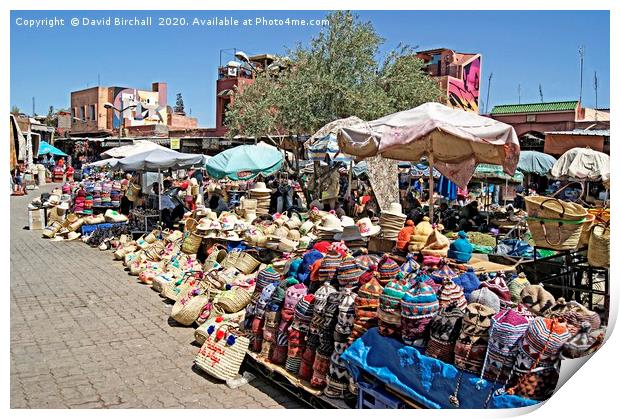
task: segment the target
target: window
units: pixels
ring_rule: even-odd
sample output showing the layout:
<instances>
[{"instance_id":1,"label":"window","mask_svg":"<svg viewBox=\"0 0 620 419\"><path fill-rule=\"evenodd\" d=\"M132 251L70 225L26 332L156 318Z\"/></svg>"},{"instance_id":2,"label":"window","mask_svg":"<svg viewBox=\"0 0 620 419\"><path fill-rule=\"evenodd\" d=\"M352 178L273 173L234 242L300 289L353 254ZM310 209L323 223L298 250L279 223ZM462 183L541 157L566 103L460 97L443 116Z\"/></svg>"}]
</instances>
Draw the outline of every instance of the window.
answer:
<instances>
[{"instance_id":1,"label":"window","mask_svg":"<svg viewBox=\"0 0 620 419\"><path fill-rule=\"evenodd\" d=\"M71 116L72 122L76 116L76 108L71 108Z\"/></svg>"},{"instance_id":2,"label":"window","mask_svg":"<svg viewBox=\"0 0 620 419\"><path fill-rule=\"evenodd\" d=\"M536 122L536 115L526 115L526 122Z\"/></svg>"},{"instance_id":3,"label":"window","mask_svg":"<svg viewBox=\"0 0 620 419\"><path fill-rule=\"evenodd\" d=\"M97 120L96 109L95 105L93 104L91 105L89 105L89 118L90 120L95 121Z\"/></svg>"},{"instance_id":4,"label":"window","mask_svg":"<svg viewBox=\"0 0 620 419\"><path fill-rule=\"evenodd\" d=\"M79 112L77 118L82 121L85 119L85 108L83 107L79 107L78 110Z\"/></svg>"}]
</instances>

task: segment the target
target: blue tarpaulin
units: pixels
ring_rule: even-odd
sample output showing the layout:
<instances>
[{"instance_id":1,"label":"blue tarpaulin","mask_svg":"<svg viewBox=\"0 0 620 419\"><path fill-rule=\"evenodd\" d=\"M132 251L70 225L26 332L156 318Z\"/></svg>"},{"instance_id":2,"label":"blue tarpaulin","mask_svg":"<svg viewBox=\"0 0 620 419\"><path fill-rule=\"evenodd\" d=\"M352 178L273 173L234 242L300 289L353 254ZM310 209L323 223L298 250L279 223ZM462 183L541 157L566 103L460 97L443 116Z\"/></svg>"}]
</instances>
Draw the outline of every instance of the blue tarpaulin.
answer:
<instances>
[{"instance_id":1,"label":"blue tarpaulin","mask_svg":"<svg viewBox=\"0 0 620 419\"><path fill-rule=\"evenodd\" d=\"M376 328L372 328L356 341L341 355L341 359L346 362L353 376L358 378L362 371L373 376L395 390L428 408L454 408L449 401L449 397L454 393L459 373L456 367L425 355L414 347L405 345L397 340L381 336ZM468 373L463 373L458 396L460 407L465 409L484 408L486 397L499 386ZM511 395L492 395L487 408L514 408L534 405L540 402Z\"/></svg>"}]
</instances>

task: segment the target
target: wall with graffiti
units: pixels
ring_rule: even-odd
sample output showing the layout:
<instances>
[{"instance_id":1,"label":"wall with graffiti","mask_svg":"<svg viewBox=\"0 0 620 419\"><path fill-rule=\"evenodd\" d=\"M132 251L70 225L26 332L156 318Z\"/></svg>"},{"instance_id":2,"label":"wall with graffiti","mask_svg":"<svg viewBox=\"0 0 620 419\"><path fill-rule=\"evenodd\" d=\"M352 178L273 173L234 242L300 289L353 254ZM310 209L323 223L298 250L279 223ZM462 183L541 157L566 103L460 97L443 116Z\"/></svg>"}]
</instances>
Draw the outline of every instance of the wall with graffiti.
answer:
<instances>
[{"instance_id":1,"label":"wall with graffiti","mask_svg":"<svg viewBox=\"0 0 620 419\"><path fill-rule=\"evenodd\" d=\"M481 57L478 56L462 67L462 79L450 77L448 87L448 98L451 106L478 113L479 109L480 76L481 68Z\"/></svg>"},{"instance_id":2,"label":"wall with graffiti","mask_svg":"<svg viewBox=\"0 0 620 419\"><path fill-rule=\"evenodd\" d=\"M123 110L122 115L118 112L114 110L113 117L113 128L120 128L121 118L125 118L125 127L134 126L161 124L167 124L167 103L165 91L147 91L130 88L114 88L113 95L113 104L116 109ZM136 108L129 108L134 104Z\"/></svg>"}]
</instances>

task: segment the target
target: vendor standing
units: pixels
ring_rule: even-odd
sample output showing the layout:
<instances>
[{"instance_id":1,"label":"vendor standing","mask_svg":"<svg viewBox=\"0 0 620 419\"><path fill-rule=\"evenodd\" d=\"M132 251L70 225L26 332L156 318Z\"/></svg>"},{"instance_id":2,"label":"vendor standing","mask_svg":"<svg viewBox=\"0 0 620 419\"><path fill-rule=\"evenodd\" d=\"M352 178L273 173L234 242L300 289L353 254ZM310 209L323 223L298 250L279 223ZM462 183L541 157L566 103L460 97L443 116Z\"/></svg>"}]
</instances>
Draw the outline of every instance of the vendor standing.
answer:
<instances>
[{"instance_id":1,"label":"vendor standing","mask_svg":"<svg viewBox=\"0 0 620 419\"><path fill-rule=\"evenodd\" d=\"M163 181L164 191L160 194L159 183L157 182L153 184L152 193L149 197L149 203L151 208L159 209L161 213L161 218L165 227L170 229L174 228L174 223L180 219L181 219L184 214L184 209L182 205L175 203L169 195L165 193L172 185L170 180L167 179Z\"/></svg>"}]
</instances>

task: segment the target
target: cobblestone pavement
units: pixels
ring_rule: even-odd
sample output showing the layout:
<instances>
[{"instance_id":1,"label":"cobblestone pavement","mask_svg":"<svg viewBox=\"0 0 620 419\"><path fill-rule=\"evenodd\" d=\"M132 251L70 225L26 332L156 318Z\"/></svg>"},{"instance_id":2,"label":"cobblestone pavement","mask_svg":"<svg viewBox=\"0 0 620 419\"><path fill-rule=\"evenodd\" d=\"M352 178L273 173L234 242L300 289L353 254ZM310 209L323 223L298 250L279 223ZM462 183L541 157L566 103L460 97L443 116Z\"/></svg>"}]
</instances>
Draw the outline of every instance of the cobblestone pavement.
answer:
<instances>
[{"instance_id":1,"label":"cobblestone pavement","mask_svg":"<svg viewBox=\"0 0 620 419\"><path fill-rule=\"evenodd\" d=\"M11 307L11 377L11 408L294 408L305 407L259 376L250 383L234 390L192 369L192 362L199 348L193 345L193 328L173 326L168 323L170 309L157 294L124 271L121 263L112 260L112 253L93 249L81 242L54 242L41 238L40 231L27 231L27 205L30 199L52 188L46 186L24 197L11 197Z\"/></svg>"}]
</instances>

